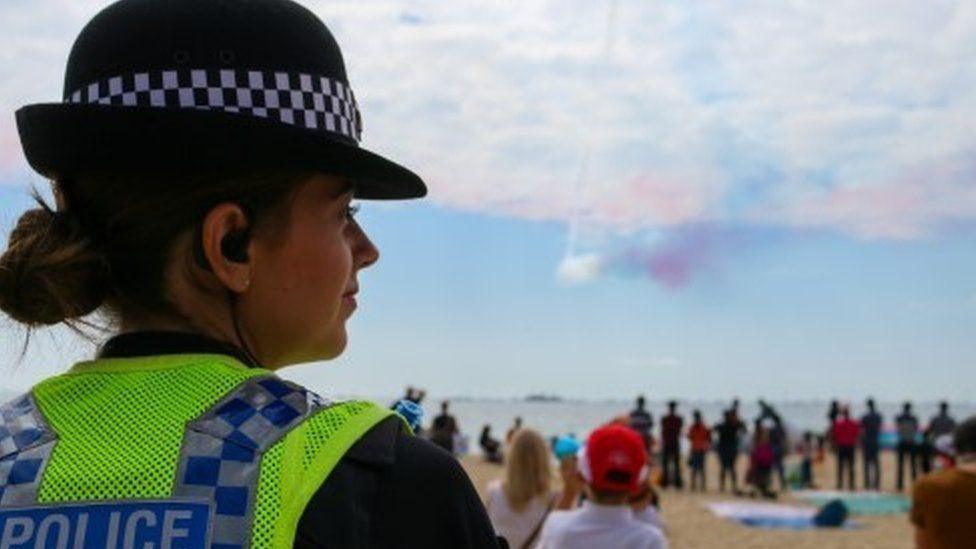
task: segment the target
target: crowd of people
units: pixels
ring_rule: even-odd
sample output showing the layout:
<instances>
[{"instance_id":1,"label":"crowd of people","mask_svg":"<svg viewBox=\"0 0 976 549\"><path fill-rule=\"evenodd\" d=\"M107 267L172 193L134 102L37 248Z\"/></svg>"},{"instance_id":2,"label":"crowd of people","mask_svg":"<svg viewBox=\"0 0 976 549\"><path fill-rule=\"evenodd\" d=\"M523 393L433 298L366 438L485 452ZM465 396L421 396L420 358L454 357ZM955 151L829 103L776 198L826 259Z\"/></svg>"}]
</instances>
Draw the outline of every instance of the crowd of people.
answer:
<instances>
[{"instance_id":1,"label":"crowd of people","mask_svg":"<svg viewBox=\"0 0 976 549\"><path fill-rule=\"evenodd\" d=\"M709 425L700 410L692 410L690 425L686 425L677 401L669 401L660 422L660 438L656 437L654 416L647 408L646 399L640 395L626 418L626 424L639 435L663 488L683 489L685 485L685 464L690 474L690 490L704 492L709 488L706 465L710 454L714 452L719 468L717 487L719 491L773 498L778 492L791 488L816 488L818 484L815 473L828 451L836 454L836 489L856 490L855 473L858 456L861 463L861 489L882 490L880 458L885 420L873 399L866 399L863 415L855 418L849 406L833 400L827 412L827 424L821 432L790 433L776 408L763 400L758 401L759 412L749 425L742 416L739 399L734 399L717 423ZM930 473L938 461L942 465L951 458L945 450L956 424L946 402L940 403L939 412L923 428L910 402L905 402L899 415L893 418L894 432L890 446L897 456L895 491L905 491L907 476L913 482L922 474ZM457 454L466 441L447 401L443 401L427 432L427 438L449 452ZM505 448L511 446L514 437L522 428L523 418L516 417L502 440L495 437L489 424L483 426L477 442L486 460L503 464ZM404 399L419 405L426 395L423 390L408 388ZM740 467L745 460L745 487L740 484ZM795 457L792 468L787 466L787 458Z\"/></svg>"},{"instance_id":2,"label":"crowd of people","mask_svg":"<svg viewBox=\"0 0 976 549\"><path fill-rule=\"evenodd\" d=\"M722 412L720 421L710 426L700 410L694 409L687 424L677 401L669 401L656 433L654 418L644 397L638 397L632 411L593 431L584 443L569 435L548 439L515 416L503 439L496 438L486 423L477 439L485 460L504 465L504 476L488 483L484 502L493 527L513 548L580 547L667 547L665 528L659 512L659 489L684 490L687 470L691 492L708 491L707 463L713 452L719 468L717 491L752 497L773 498L786 489L818 487L816 472L829 451L836 455L836 489L857 490L855 471L860 459L862 489L882 490L880 454L887 447L896 454L897 472L894 487L900 493L911 475L914 502L910 518L921 538L936 540L926 546L939 547L937 540L952 539L972 530L963 519L946 519L945 508L954 509L949 515L959 515L961 501L976 508L976 448L976 417L959 426L944 401L924 428L908 402L892 420L893 432L885 432L885 419L872 399L867 399L863 413L857 418L849 405L831 402L823 432L791 433L776 407L760 399L757 416L746 422L737 398ZM452 454L462 453L460 427L446 400L423 435ZM406 399L418 405L424 399L423 391L408 389ZM744 485L740 486L739 469L745 464Z\"/></svg>"},{"instance_id":3,"label":"crowd of people","mask_svg":"<svg viewBox=\"0 0 976 549\"><path fill-rule=\"evenodd\" d=\"M707 487L706 464L710 451L715 453L719 467L718 490L725 491L728 485L732 492L775 497L774 485L781 491L791 487L812 488L817 486L814 464L823 463L826 452L834 451L837 466L836 489L855 490L855 466L859 454L862 466L862 489L882 490L880 455L882 449L884 419L872 398L866 401L863 416L855 418L849 406L833 401L828 411L826 427L820 432L808 431L791 435L780 413L763 399L758 402L759 412L750 425L742 417L738 398L723 412L721 420L713 425L707 424L700 410L692 410L691 424L686 426L677 401L668 401L666 414L660 420L660 441L654 437L654 420L643 397L638 397L634 409L628 414L629 426L641 435L650 454L659 459L660 485L665 488L684 489L684 463L690 468L691 490L705 491ZM896 490L904 491L906 474L914 482L919 475L931 472L937 462L951 459L946 449L956 424L945 401L940 404L939 411L924 429L907 401L894 419L894 450L897 456ZM739 485L739 461L743 454L748 455L745 479L750 491L742 492ZM789 456L798 458L792 468L786 467Z\"/></svg>"}]
</instances>

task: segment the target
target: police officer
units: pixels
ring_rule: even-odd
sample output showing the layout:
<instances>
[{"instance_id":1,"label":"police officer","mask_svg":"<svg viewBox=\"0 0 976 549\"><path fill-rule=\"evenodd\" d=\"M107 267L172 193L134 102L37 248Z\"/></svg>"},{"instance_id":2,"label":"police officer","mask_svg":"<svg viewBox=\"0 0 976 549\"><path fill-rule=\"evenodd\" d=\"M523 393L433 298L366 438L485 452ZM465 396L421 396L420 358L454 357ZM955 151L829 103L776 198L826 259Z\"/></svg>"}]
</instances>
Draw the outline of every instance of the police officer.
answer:
<instances>
[{"instance_id":1,"label":"police officer","mask_svg":"<svg viewBox=\"0 0 976 549\"><path fill-rule=\"evenodd\" d=\"M331 402L273 374L287 365L336 358L346 347L345 322L357 308L358 273L378 260L378 252L355 220L351 199L404 199L425 196L426 185L413 172L359 146L362 122L338 46L326 26L308 10L289 0L119 0L95 16L76 39L67 63L62 103L28 105L15 113L23 147L29 165L52 181L55 200L22 214L0 259L0 310L29 328L65 323L81 327L93 312L118 333L102 346L98 356L40 384L0 409L0 539L2 547L495 547L500 544L466 475L450 455L411 435L405 423L390 411L362 401Z\"/></svg>"}]
</instances>

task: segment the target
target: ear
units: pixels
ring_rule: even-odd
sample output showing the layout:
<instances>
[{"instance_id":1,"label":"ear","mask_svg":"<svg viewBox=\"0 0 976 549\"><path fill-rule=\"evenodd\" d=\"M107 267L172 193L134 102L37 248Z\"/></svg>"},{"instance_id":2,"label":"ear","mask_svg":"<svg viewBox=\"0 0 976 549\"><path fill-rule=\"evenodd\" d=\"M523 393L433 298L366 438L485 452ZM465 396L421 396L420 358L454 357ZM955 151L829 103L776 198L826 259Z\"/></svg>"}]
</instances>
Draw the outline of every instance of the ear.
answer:
<instances>
[{"instance_id":1,"label":"ear","mask_svg":"<svg viewBox=\"0 0 976 549\"><path fill-rule=\"evenodd\" d=\"M201 225L200 243L203 254L213 273L223 286L236 293L243 293L249 288L252 269L250 259L251 255L246 253L238 257L227 257L226 248L228 242L238 240L251 229L249 218L239 204L228 202L217 205L208 212ZM247 238L240 242L243 250L247 250L251 244Z\"/></svg>"}]
</instances>

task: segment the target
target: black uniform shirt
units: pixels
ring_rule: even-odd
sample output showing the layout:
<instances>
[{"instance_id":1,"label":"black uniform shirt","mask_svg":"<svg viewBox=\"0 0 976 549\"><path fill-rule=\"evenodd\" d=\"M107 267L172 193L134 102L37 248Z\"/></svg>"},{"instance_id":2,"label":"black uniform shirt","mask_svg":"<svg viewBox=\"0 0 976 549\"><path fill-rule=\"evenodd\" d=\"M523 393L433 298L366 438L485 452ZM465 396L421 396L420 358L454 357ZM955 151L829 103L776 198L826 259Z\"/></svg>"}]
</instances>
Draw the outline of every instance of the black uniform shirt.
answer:
<instances>
[{"instance_id":1,"label":"black uniform shirt","mask_svg":"<svg viewBox=\"0 0 976 549\"><path fill-rule=\"evenodd\" d=\"M425 440L406 433L401 420L391 417L377 424L349 449L308 504L299 522L295 548L356 548L360 547L435 548L507 548L505 541L496 537L482 504L467 475L453 456ZM229 355L250 365L248 357L237 348L200 335L174 332L140 332L119 335L106 342L99 355L103 358L185 353L212 353Z\"/></svg>"}]
</instances>

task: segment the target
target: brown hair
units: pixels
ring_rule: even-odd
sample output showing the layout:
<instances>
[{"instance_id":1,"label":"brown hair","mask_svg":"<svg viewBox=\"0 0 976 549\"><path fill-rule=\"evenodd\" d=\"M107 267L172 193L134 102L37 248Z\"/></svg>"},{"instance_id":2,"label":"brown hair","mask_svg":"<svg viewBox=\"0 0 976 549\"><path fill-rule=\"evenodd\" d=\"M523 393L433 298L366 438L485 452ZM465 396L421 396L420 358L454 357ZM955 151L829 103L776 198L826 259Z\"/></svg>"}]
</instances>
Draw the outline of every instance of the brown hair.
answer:
<instances>
[{"instance_id":1,"label":"brown hair","mask_svg":"<svg viewBox=\"0 0 976 549\"><path fill-rule=\"evenodd\" d=\"M131 315L178 314L168 294L166 276L174 259L174 245L181 236L191 234L211 208L222 202L237 202L249 213L252 231L274 230L300 183L312 175L303 173L143 173L92 173L52 182L57 209L50 207L34 192L38 207L24 213L11 233L7 249L0 257L0 310L29 328L65 322L74 328L85 316L102 308L111 316L125 319Z\"/></svg>"},{"instance_id":2,"label":"brown hair","mask_svg":"<svg viewBox=\"0 0 976 549\"><path fill-rule=\"evenodd\" d=\"M511 443L511 449L507 457L505 475L502 488L508 502L512 509L517 512L522 510L535 497L548 495L552 478L549 456L549 449L547 443L539 433L532 429L522 428L517 431Z\"/></svg>"}]
</instances>

